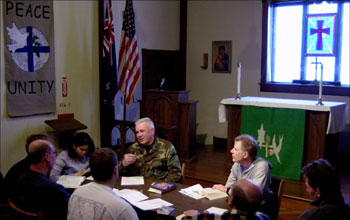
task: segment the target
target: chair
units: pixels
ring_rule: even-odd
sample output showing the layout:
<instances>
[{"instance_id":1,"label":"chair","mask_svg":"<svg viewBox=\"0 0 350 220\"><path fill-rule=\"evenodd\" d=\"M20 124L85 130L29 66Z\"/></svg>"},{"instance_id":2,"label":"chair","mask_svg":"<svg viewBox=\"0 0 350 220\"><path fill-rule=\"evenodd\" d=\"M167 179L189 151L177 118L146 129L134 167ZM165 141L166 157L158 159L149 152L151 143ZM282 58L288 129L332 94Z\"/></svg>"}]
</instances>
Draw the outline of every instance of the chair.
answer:
<instances>
[{"instance_id":1,"label":"chair","mask_svg":"<svg viewBox=\"0 0 350 220\"><path fill-rule=\"evenodd\" d=\"M185 173L186 165L185 163L182 163L181 170L181 178L179 182L182 183L183 183L185 177Z\"/></svg>"},{"instance_id":2,"label":"chair","mask_svg":"<svg viewBox=\"0 0 350 220\"><path fill-rule=\"evenodd\" d=\"M275 177L271 177L271 179L270 188L273 193L272 198L271 196L270 200L263 204L261 208L258 210L268 215L271 219L272 220L277 220L278 218L279 211L282 197L284 189L285 181L284 179L280 179Z\"/></svg>"},{"instance_id":3,"label":"chair","mask_svg":"<svg viewBox=\"0 0 350 220\"><path fill-rule=\"evenodd\" d=\"M13 202L9 200L8 202L10 209L11 215L13 220L45 220L44 214L41 212L34 213L25 211L20 208L13 203Z\"/></svg>"},{"instance_id":4,"label":"chair","mask_svg":"<svg viewBox=\"0 0 350 220\"><path fill-rule=\"evenodd\" d=\"M0 203L0 218L1 220L5 220L8 219L8 220L12 219L11 216L10 208L8 203Z\"/></svg>"}]
</instances>

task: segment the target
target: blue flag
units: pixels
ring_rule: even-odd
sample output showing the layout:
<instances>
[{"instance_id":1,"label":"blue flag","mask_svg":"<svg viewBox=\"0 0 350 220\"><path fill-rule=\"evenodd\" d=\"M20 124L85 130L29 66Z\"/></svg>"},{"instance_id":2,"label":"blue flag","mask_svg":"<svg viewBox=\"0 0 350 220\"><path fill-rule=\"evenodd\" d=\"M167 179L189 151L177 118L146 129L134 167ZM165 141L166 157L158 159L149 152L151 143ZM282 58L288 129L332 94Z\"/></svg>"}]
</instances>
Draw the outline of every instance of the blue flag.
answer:
<instances>
[{"instance_id":1,"label":"blue flag","mask_svg":"<svg viewBox=\"0 0 350 220\"><path fill-rule=\"evenodd\" d=\"M113 106L113 113L114 111L114 98L118 90L117 64L116 59L115 44L115 40L114 27L111 0L109 0L106 8L104 24L104 28L103 51L103 60L102 64L104 69L103 73L101 75L101 80L102 80L101 84L104 88L102 96L103 104L105 106ZM114 113L113 116L114 118Z\"/></svg>"}]
</instances>

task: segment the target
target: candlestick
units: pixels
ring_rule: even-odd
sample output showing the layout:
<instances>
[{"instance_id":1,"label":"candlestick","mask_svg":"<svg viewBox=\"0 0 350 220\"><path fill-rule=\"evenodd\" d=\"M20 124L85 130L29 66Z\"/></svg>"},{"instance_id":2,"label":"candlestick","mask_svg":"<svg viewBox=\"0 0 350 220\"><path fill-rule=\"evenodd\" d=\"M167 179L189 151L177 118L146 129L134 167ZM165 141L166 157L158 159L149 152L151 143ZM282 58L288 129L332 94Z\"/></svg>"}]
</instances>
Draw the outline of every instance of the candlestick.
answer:
<instances>
[{"instance_id":1,"label":"candlestick","mask_svg":"<svg viewBox=\"0 0 350 220\"><path fill-rule=\"evenodd\" d=\"M319 94L318 101L317 105L323 105L322 100L322 94L323 78L323 65L321 62L321 73L319 87Z\"/></svg>"},{"instance_id":2,"label":"candlestick","mask_svg":"<svg viewBox=\"0 0 350 220\"><path fill-rule=\"evenodd\" d=\"M241 76L241 65L240 61L237 65L237 94L236 99L240 99L240 92Z\"/></svg>"},{"instance_id":3,"label":"candlestick","mask_svg":"<svg viewBox=\"0 0 350 220\"><path fill-rule=\"evenodd\" d=\"M207 69L208 67L208 53L204 53L203 56L203 66L200 67L203 69Z\"/></svg>"}]
</instances>

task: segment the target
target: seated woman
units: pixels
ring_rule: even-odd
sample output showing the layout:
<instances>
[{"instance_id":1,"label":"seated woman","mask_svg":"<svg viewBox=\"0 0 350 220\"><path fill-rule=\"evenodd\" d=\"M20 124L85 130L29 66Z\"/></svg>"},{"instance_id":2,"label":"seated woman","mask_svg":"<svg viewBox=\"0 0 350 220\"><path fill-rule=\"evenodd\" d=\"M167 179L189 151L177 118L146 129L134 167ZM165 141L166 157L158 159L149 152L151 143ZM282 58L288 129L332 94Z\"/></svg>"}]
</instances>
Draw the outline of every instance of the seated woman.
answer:
<instances>
[{"instance_id":1,"label":"seated woman","mask_svg":"<svg viewBox=\"0 0 350 220\"><path fill-rule=\"evenodd\" d=\"M73 139L73 143L67 149L63 151L57 156L56 161L50 175L50 180L57 181L61 175L75 175L80 176L84 174L88 171L89 165L89 158L93 151L94 153L95 147L94 142L88 134L84 132L76 133Z\"/></svg>"}]
</instances>

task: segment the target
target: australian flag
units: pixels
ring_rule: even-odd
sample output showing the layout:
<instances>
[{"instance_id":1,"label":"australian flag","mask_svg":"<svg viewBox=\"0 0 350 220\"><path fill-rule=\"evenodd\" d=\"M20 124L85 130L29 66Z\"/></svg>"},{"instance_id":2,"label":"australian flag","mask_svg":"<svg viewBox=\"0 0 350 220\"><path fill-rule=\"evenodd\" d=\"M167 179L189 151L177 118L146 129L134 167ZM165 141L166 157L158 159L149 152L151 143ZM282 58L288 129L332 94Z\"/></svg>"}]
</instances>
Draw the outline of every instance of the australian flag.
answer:
<instances>
[{"instance_id":1,"label":"australian flag","mask_svg":"<svg viewBox=\"0 0 350 220\"><path fill-rule=\"evenodd\" d=\"M102 80L101 85L103 89L102 100L104 106L113 106L113 113L114 111L114 98L118 90L117 66L116 60L115 45L115 40L114 27L111 0L108 0L108 2L105 13L104 28L103 51L103 62L102 62L104 70L101 78Z\"/></svg>"}]
</instances>

